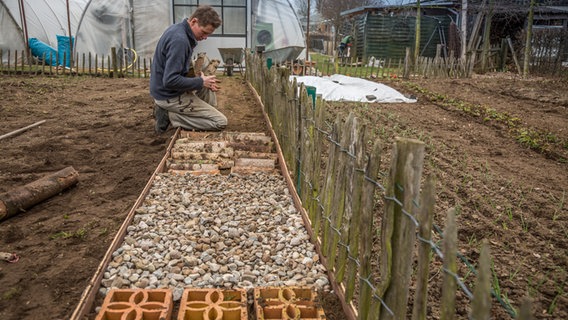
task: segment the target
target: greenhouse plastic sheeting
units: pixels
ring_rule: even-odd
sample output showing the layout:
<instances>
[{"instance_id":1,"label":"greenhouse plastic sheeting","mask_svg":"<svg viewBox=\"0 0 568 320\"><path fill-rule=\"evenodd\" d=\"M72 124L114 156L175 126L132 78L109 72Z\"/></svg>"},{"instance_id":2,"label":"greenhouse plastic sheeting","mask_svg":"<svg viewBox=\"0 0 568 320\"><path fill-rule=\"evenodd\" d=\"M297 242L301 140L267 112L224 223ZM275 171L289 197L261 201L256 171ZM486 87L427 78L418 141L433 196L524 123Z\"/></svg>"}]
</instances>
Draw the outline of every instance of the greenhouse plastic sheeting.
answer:
<instances>
[{"instance_id":1,"label":"greenhouse plastic sheeting","mask_svg":"<svg viewBox=\"0 0 568 320\"><path fill-rule=\"evenodd\" d=\"M148 58L153 56L155 46L164 30L170 25L171 2L147 0L132 1L132 6L128 0L91 0L81 19L76 38L76 53L89 53L101 55L108 55L113 47L118 49L133 48L139 56Z\"/></svg>"},{"instance_id":2,"label":"greenhouse plastic sheeting","mask_svg":"<svg viewBox=\"0 0 568 320\"><path fill-rule=\"evenodd\" d=\"M328 101L345 101L368 102L391 103L413 103L417 101L416 99L408 98L396 90L383 84L362 79L341 75L335 74L328 77L304 76L292 76L292 78L296 78L298 83L303 83L307 86L311 86L316 88L316 95L322 95L322 99Z\"/></svg>"},{"instance_id":3,"label":"greenhouse plastic sheeting","mask_svg":"<svg viewBox=\"0 0 568 320\"><path fill-rule=\"evenodd\" d=\"M305 47L304 35L297 16L289 1L287 0L259 0L255 12L256 21L254 21L253 46L260 45L264 45L266 51L293 46Z\"/></svg>"},{"instance_id":4,"label":"greenhouse plastic sheeting","mask_svg":"<svg viewBox=\"0 0 568 320\"><path fill-rule=\"evenodd\" d=\"M69 20L67 13L66 0L24 0L24 6L26 18L27 31L29 38L36 38L50 47L58 48L57 35L69 36L69 25L76 44L75 52L80 54L87 53L102 55L109 55L111 47L122 48L135 48L139 56L152 57L157 42L164 30L170 25L171 7L171 1L139 0L135 1L127 0L69 0ZM0 25L2 32L0 36L0 48L7 50L25 50L24 31L19 4L19 0L1 0L0 5ZM135 28L132 21L137 21Z\"/></svg>"},{"instance_id":5,"label":"greenhouse plastic sheeting","mask_svg":"<svg viewBox=\"0 0 568 320\"><path fill-rule=\"evenodd\" d=\"M58 48L57 35L61 35L74 37L74 54L78 54L80 60L83 54L93 56L98 55L98 59L111 53L111 48L117 48L117 53L135 51L139 58L151 58L160 37L166 28L172 24L174 8L172 0L69 0L69 16L67 12L67 0L23 0L25 16L20 9L20 0L0 0L0 48L6 51L25 50L25 37L35 38L53 48ZM215 34L199 45L201 51L206 51L213 57L218 54L218 48L230 47L245 48L263 45L266 51L290 47L305 47L303 32L296 14L289 0L249 0L239 3L246 4L246 33L237 35L227 34ZM24 29L23 16L26 18L27 34ZM230 2L225 0L226 7L231 7ZM120 50L129 48L133 50Z\"/></svg>"},{"instance_id":6,"label":"greenhouse plastic sheeting","mask_svg":"<svg viewBox=\"0 0 568 320\"><path fill-rule=\"evenodd\" d=\"M81 16L89 1L87 0L75 0L69 1L69 20L67 14L67 4L66 0L24 0L24 11L26 16L27 34L29 38L36 38L51 47L57 48L57 40L56 35L69 35L68 25L73 33L77 30ZM2 33L0 37L0 42L6 42L11 50L21 50L25 49L23 22L21 18L20 5L20 0L1 0L0 11L7 10L9 15L1 16L2 26ZM9 27L4 28L9 19L11 21ZM13 34L9 37L5 32ZM15 45L20 42L20 47Z\"/></svg>"}]
</instances>

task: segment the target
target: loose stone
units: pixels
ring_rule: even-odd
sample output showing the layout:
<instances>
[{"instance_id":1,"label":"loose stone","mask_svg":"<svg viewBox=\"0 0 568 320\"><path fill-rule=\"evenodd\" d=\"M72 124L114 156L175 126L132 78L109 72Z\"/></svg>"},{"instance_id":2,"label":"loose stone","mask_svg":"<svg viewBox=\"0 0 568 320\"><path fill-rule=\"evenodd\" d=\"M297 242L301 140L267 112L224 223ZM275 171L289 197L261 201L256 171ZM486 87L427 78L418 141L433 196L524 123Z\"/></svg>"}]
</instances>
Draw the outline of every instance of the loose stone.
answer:
<instances>
[{"instance_id":1,"label":"loose stone","mask_svg":"<svg viewBox=\"0 0 568 320\"><path fill-rule=\"evenodd\" d=\"M247 288L271 285L282 286L307 285L329 290L329 282L305 228L300 213L296 211L283 177L260 173L247 176L232 175L228 176L219 175L185 176L162 173L157 175L144 202L137 210L132 225L127 227L124 243L112 254L113 258L103 276L100 292L106 294L110 288L173 288L175 301L180 300L184 286L198 287Z\"/></svg>"}]
</instances>

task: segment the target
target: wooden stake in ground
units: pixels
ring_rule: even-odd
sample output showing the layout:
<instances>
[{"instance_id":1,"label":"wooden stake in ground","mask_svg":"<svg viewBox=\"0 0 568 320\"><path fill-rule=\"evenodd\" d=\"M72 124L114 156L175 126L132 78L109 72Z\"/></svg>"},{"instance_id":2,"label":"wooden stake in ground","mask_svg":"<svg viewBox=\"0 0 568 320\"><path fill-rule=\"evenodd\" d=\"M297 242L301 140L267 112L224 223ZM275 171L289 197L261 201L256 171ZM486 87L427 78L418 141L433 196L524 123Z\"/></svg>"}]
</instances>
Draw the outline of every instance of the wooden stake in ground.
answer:
<instances>
[{"instance_id":1,"label":"wooden stake in ground","mask_svg":"<svg viewBox=\"0 0 568 320\"><path fill-rule=\"evenodd\" d=\"M36 204L53 196L74 185L78 182L78 172L72 167L66 167L66 168L30 183L0 195L0 221L15 215L31 207Z\"/></svg>"},{"instance_id":2,"label":"wooden stake in ground","mask_svg":"<svg viewBox=\"0 0 568 320\"><path fill-rule=\"evenodd\" d=\"M16 135L29 129L42 124L46 122L46 120L41 120L43 121L39 121L31 125L25 127L0 136L0 140Z\"/></svg>"}]
</instances>

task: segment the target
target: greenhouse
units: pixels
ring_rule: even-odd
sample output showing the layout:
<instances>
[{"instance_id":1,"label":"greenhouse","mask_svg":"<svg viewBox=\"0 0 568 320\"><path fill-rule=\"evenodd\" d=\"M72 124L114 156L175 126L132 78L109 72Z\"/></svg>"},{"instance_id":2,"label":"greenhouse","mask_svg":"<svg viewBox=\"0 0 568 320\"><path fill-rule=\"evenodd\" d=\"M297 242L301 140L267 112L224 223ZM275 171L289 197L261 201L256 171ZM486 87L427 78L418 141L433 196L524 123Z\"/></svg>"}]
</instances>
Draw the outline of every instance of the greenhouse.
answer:
<instances>
[{"instance_id":1,"label":"greenhouse","mask_svg":"<svg viewBox=\"0 0 568 320\"><path fill-rule=\"evenodd\" d=\"M181 21L190 15L199 5L208 4L216 9L223 20L223 25L205 41L199 44L194 52L206 52L209 58L222 59L218 48L253 48L259 45L264 46L265 50L276 50L289 47L300 48L306 47L301 25L289 0L175 0L161 1L139 0L0 0L0 46L3 61L7 60L8 52L21 51L25 50L27 45L39 45L48 52L59 52L69 46L69 38L74 41L73 55L87 54L102 56L110 54L112 48L116 48L118 52L134 52L139 58L152 58L156 44L163 31L170 25ZM297 58L297 51L292 51L295 56L290 59Z\"/></svg>"}]
</instances>

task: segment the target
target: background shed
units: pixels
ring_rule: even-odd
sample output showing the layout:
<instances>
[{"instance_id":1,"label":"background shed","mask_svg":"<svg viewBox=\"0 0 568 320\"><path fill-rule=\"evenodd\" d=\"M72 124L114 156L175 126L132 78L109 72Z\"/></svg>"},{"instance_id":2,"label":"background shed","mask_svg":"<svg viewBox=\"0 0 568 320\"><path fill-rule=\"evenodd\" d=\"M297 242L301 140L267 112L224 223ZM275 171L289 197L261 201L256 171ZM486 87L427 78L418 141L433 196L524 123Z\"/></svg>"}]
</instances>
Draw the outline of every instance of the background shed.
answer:
<instances>
[{"instance_id":1,"label":"background shed","mask_svg":"<svg viewBox=\"0 0 568 320\"><path fill-rule=\"evenodd\" d=\"M356 41L351 55L364 60L374 57L378 59L404 59L406 48L414 48L415 41L416 9L409 6L369 6L356 8L342 13L345 22L340 30L341 35L352 34ZM452 2L444 3L438 2L434 4L425 2L422 6L420 45L420 56L432 57L436 55L437 45L441 44L443 48L448 48L449 44L455 40L450 39L451 29L456 27L457 11L451 9ZM446 50L443 54L450 54Z\"/></svg>"}]
</instances>

